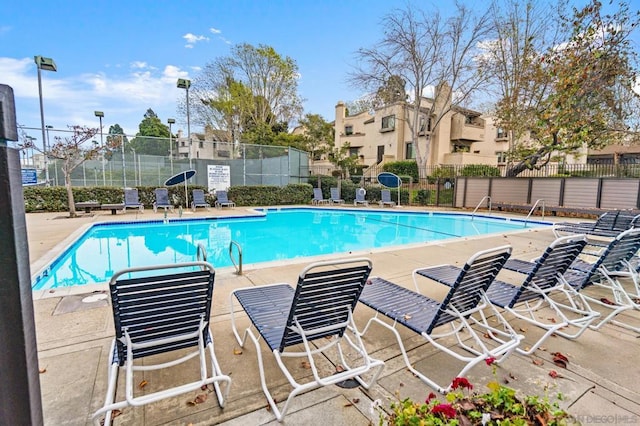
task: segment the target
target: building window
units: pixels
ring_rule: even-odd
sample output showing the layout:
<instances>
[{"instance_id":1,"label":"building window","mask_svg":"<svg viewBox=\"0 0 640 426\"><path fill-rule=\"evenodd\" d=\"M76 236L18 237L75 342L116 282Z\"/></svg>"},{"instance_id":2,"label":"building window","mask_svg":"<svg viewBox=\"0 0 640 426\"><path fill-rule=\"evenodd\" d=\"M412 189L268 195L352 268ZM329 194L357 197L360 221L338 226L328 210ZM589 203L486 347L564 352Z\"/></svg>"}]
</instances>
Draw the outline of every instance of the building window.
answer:
<instances>
[{"instance_id":1,"label":"building window","mask_svg":"<svg viewBox=\"0 0 640 426\"><path fill-rule=\"evenodd\" d=\"M507 138L507 133L504 129L500 128L497 128L496 138L500 139L501 138Z\"/></svg>"},{"instance_id":2,"label":"building window","mask_svg":"<svg viewBox=\"0 0 640 426\"><path fill-rule=\"evenodd\" d=\"M183 147L185 147L185 143L183 140L181 143L182 148Z\"/></svg>"},{"instance_id":3,"label":"building window","mask_svg":"<svg viewBox=\"0 0 640 426\"><path fill-rule=\"evenodd\" d=\"M464 153L465 152L470 152L470 147L466 145L459 144L455 144L454 143L452 152L456 153L460 152Z\"/></svg>"},{"instance_id":4,"label":"building window","mask_svg":"<svg viewBox=\"0 0 640 426\"><path fill-rule=\"evenodd\" d=\"M353 126L351 125L346 125L345 128L345 135L352 135L353 133Z\"/></svg>"},{"instance_id":5,"label":"building window","mask_svg":"<svg viewBox=\"0 0 640 426\"><path fill-rule=\"evenodd\" d=\"M390 116L383 117L381 123L382 121L382 125L381 130L391 130L395 129L395 115L388 115Z\"/></svg>"},{"instance_id":6,"label":"building window","mask_svg":"<svg viewBox=\"0 0 640 426\"><path fill-rule=\"evenodd\" d=\"M358 156L359 148L357 147L350 147L349 150L349 155L350 157L354 156Z\"/></svg>"},{"instance_id":7,"label":"building window","mask_svg":"<svg viewBox=\"0 0 640 426\"><path fill-rule=\"evenodd\" d=\"M405 159L415 159L415 153L413 148L413 144L412 142L408 142L405 144L406 150Z\"/></svg>"},{"instance_id":8,"label":"building window","mask_svg":"<svg viewBox=\"0 0 640 426\"><path fill-rule=\"evenodd\" d=\"M426 132L430 132L431 130L431 121L430 117L428 120L425 116L420 116L419 127L419 134L422 135Z\"/></svg>"},{"instance_id":9,"label":"building window","mask_svg":"<svg viewBox=\"0 0 640 426\"><path fill-rule=\"evenodd\" d=\"M199 148L203 148L203 141L199 141Z\"/></svg>"},{"instance_id":10,"label":"building window","mask_svg":"<svg viewBox=\"0 0 640 426\"><path fill-rule=\"evenodd\" d=\"M497 151L496 154L497 158L497 162L500 164L506 163L507 161L507 152L503 151Z\"/></svg>"}]
</instances>

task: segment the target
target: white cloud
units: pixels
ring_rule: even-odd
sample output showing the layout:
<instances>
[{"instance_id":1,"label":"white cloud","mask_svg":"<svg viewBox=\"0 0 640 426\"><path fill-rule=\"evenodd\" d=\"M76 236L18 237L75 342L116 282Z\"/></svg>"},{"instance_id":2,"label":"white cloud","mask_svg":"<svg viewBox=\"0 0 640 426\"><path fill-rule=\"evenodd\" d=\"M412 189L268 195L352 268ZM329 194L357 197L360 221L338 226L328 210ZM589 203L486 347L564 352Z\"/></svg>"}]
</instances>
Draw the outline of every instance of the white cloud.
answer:
<instances>
[{"instance_id":1,"label":"white cloud","mask_svg":"<svg viewBox=\"0 0 640 426\"><path fill-rule=\"evenodd\" d=\"M72 75L53 72L42 72L42 79L45 119L47 124L53 125L55 129L65 129L70 125L84 125L97 128L93 111L100 110L105 112L105 128L117 123L121 125L127 134L135 134L146 110L151 107L161 118L176 116L177 99L184 97L184 92L176 87L177 78L189 78L189 72L174 65L166 65L161 71L141 61L132 62L129 72L112 68L107 72ZM0 57L0 73L3 77L2 83L13 87L16 104L16 113L18 124L28 127L40 128L37 73L33 58L14 58Z\"/></svg>"},{"instance_id":2,"label":"white cloud","mask_svg":"<svg viewBox=\"0 0 640 426\"><path fill-rule=\"evenodd\" d=\"M146 62L142 61L135 61L131 63L131 68L136 68L143 69L148 67L148 65Z\"/></svg>"},{"instance_id":3,"label":"white cloud","mask_svg":"<svg viewBox=\"0 0 640 426\"><path fill-rule=\"evenodd\" d=\"M218 29L212 27L212 28L209 29L210 32L214 34L218 34L222 33L222 31Z\"/></svg>"},{"instance_id":4,"label":"white cloud","mask_svg":"<svg viewBox=\"0 0 640 426\"><path fill-rule=\"evenodd\" d=\"M12 27L11 26L3 25L4 26L0 26L0 35L5 34L11 31L12 29Z\"/></svg>"},{"instance_id":5,"label":"white cloud","mask_svg":"<svg viewBox=\"0 0 640 426\"><path fill-rule=\"evenodd\" d=\"M182 36L186 41L186 43L185 47L188 48L192 48L194 47L196 43L203 41L209 41L209 38L205 36L201 35L195 35L191 33L186 34Z\"/></svg>"}]
</instances>

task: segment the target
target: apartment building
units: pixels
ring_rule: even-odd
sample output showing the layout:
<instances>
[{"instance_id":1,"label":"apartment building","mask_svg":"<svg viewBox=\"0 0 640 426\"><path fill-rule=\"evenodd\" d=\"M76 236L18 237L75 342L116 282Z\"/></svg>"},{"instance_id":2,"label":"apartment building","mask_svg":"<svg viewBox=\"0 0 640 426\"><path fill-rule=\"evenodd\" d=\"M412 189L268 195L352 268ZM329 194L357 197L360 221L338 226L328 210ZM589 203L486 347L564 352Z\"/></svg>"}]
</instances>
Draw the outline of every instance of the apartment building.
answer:
<instances>
[{"instance_id":1,"label":"apartment building","mask_svg":"<svg viewBox=\"0 0 640 426\"><path fill-rule=\"evenodd\" d=\"M505 157L502 153L508 150L508 140L505 134L494 126L491 120L482 117L480 112L457 107L452 108L445 116L435 130L431 128L432 120L428 115L431 100L425 98L419 116L419 129L417 140L423 150L426 145L426 139L430 137L430 151L427 165L452 165L481 164L496 165ZM335 108L335 144L337 148L349 142L351 155L356 155L361 165L370 166L386 162L415 159L416 153L409 124L406 118L412 111L412 106L404 102L397 102L370 112L364 112L348 116L344 102L338 102Z\"/></svg>"}]
</instances>

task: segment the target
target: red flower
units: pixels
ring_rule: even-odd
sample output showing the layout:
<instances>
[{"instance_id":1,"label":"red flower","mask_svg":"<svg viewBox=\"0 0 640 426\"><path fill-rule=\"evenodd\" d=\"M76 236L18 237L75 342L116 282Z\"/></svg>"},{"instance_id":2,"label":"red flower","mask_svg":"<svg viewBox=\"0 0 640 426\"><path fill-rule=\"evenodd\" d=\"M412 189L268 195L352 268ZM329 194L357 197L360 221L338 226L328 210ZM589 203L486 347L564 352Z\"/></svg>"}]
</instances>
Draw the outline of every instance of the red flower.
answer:
<instances>
[{"instance_id":1,"label":"red flower","mask_svg":"<svg viewBox=\"0 0 640 426\"><path fill-rule=\"evenodd\" d=\"M485 359L485 363L489 366L493 365L496 361L496 358L494 357L489 357Z\"/></svg>"},{"instance_id":2,"label":"red flower","mask_svg":"<svg viewBox=\"0 0 640 426\"><path fill-rule=\"evenodd\" d=\"M452 388L455 389L461 388L465 388L470 390L473 389L473 386L466 378L462 377L457 377L453 380L452 384Z\"/></svg>"},{"instance_id":3,"label":"red flower","mask_svg":"<svg viewBox=\"0 0 640 426\"><path fill-rule=\"evenodd\" d=\"M455 418L457 414L457 413L454 407L450 404L437 404L439 405L435 405L431 410L431 413L436 414L442 414L444 417L449 418Z\"/></svg>"},{"instance_id":4,"label":"red flower","mask_svg":"<svg viewBox=\"0 0 640 426\"><path fill-rule=\"evenodd\" d=\"M430 392L425 402L426 404L430 404L428 403L435 398L436 398L436 395L432 392Z\"/></svg>"}]
</instances>

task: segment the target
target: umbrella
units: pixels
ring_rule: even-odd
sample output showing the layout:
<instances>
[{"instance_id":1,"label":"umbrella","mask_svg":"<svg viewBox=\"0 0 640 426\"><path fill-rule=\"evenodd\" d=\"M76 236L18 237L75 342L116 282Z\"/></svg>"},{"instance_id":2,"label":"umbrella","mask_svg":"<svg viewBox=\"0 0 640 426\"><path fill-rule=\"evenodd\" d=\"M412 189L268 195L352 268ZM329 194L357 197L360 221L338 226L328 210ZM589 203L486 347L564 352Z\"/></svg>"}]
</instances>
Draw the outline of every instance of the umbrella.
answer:
<instances>
[{"instance_id":1,"label":"umbrella","mask_svg":"<svg viewBox=\"0 0 640 426\"><path fill-rule=\"evenodd\" d=\"M398 207L400 207L400 188L402 184L400 177L392 173L388 172L385 172L378 174L377 179L379 183L388 188L398 188Z\"/></svg>"},{"instance_id":2,"label":"umbrella","mask_svg":"<svg viewBox=\"0 0 640 426\"><path fill-rule=\"evenodd\" d=\"M185 208L188 208L188 197L187 184L187 180L194 176L196 174L196 170L186 170L175 175L166 180L165 186L173 186L184 182L185 188L185 200L186 204Z\"/></svg>"}]
</instances>

